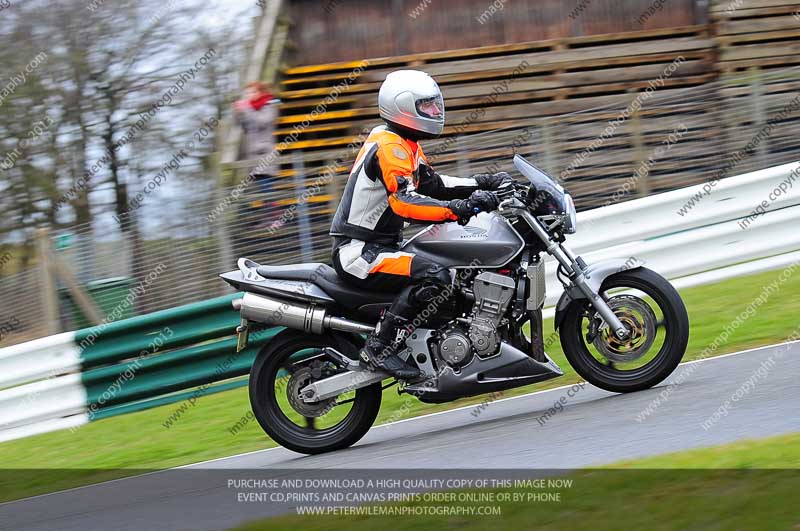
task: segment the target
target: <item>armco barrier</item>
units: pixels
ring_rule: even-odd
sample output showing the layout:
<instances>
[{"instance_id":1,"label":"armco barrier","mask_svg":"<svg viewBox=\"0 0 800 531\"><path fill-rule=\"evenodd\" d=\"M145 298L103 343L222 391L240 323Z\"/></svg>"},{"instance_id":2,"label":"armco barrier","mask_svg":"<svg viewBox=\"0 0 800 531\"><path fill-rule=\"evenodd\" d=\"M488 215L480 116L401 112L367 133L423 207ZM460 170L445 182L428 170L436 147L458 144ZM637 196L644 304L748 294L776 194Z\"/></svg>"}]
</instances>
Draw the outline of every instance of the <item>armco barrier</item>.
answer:
<instances>
[{"instance_id":1,"label":"armco barrier","mask_svg":"<svg viewBox=\"0 0 800 531\"><path fill-rule=\"evenodd\" d=\"M246 375L258 350L278 329L255 332L247 349L237 354L234 330L240 321L230 305L237 294L206 301L38 340L0 350L0 395L0 441L82 424L90 421L182 400L186 395L180 392ZM209 386L202 391L207 394L245 384L242 380Z\"/></svg>"},{"instance_id":2,"label":"armco barrier","mask_svg":"<svg viewBox=\"0 0 800 531\"><path fill-rule=\"evenodd\" d=\"M198 386L210 386L203 394L229 389L246 382L230 379L246 374L258 349L278 331L269 329L253 336L249 348L237 355L233 332L238 323L238 314L231 309L231 302L237 295L232 295L74 332L44 338L0 350L0 441L79 425L94 420L187 399ZM679 287L709 283L741 275L800 264L800 163L792 163L721 180L704 196L704 184L579 213L578 232L567 242L591 263L606 258L633 258L668 277ZM553 304L562 291L551 260L547 266L548 302ZM744 231L739 224L765 199L770 204ZM692 209L684 208L694 197L696 203Z\"/></svg>"}]
</instances>

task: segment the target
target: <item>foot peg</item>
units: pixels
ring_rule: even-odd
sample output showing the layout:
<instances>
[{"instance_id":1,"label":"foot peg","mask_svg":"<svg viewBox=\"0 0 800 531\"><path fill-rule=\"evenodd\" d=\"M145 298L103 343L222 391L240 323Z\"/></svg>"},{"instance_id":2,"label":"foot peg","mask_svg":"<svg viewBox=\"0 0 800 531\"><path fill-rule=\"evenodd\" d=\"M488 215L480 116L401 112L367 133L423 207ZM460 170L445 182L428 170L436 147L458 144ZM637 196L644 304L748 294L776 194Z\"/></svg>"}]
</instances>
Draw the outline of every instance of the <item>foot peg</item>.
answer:
<instances>
[{"instance_id":1,"label":"foot peg","mask_svg":"<svg viewBox=\"0 0 800 531\"><path fill-rule=\"evenodd\" d=\"M374 370L380 370L388 373L398 379L410 381L417 380L423 376L422 372L417 368L404 361L396 354L391 354L387 356L373 355L368 346L361 350L359 357L366 365Z\"/></svg>"},{"instance_id":2,"label":"foot peg","mask_svg":"<svg viewBox=\"0 0 800 531\"><path fill-rule=\"evenodd\" d=\"M343 369L354 371L364 370L362 364L357 360L351 359L332 347L324 347L322 350L322 354L339 367Z\"/></svg>"}]
</instances>

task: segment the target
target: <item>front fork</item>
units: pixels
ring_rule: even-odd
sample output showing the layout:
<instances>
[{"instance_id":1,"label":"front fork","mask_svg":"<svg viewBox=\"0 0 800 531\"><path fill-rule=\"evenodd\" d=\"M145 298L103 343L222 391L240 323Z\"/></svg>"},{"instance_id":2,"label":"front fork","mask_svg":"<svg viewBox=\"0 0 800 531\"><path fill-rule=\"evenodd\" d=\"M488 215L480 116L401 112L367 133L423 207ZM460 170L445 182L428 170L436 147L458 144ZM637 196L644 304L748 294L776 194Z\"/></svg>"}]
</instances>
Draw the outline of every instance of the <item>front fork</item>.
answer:
<instances>
[{"instance_id":1,"label":"front fork","mask_svg":"<svg viewBox=\"0 0 800 531\"><path fill-rule=\"evenodd\" d=\"M619 319L609 306L599 290L600 286L595 289L588 283L586 275L587 265L581 257L576 255L566 246L553 240L538 220L527 212L523 212L523 216L542 242L546 244L548 253L558 261L573 284L573 289L579 290L595 309L600 316L609 326L618 339L623 340L629 338L630 332ZM571 286L565 286L568 291Z\"/></svg>"},{"instance_id":2,"label":"front fork","mask_svg":"<svg viewBox=\"0 0 800 531\"><path fill-rule=\"evenodd\" d=\"M558 246L566 258L572 261L572 266L573 274L567 274L573 283L586 297L601 317L609 326L614 332L617 338L623 340L629 338L630 332L623 324L609 306L605 298L601 292L595 290L588 284L585 273L587 266L580 256L575 256L569 248L563 245ZM556 257L563 266L565 264Z\"/></svg>"}]
</instances>

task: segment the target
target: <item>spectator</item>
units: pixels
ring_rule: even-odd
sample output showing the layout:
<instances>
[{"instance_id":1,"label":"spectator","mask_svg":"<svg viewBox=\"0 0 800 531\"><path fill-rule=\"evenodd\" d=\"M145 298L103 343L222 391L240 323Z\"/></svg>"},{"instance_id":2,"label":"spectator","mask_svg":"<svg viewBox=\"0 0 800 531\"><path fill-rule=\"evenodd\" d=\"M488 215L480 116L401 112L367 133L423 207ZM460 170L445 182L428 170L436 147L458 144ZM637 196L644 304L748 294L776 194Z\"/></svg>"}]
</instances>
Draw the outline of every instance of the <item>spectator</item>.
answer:
<instances>
[{"instance_id":1,"label":"spectator","mask_svg":"<svg viewBox=\"0 0 800 531\"><path fill-rule=\"evenodd\" d=\"M254 81L247 84L244 94L244 98L234 103L234 115L243 130L244 157L249 160L256 160L268 157L275 147L274 134L278 101L273 95L270 87L266 82ZM255 177L260 182L262 191L269 191L269 182L275 174L275 164L273 163Z\"/></svg>"},{"instance_id":2,"label":"spectator","mask_svg":"<svg viewBox=\"0 0 800 531\"><path fill-rule=\"evenodd\" d=\"M272 191L272 182L278 174L278 165L276 156L268 165L264 159L269 158L275 147L274 134L278 100L274 97L270 85L259 81L254 81L247 84L242 98L233 104L234 117L243 129L242 146L244 159L258 161L252 171L257 197L240 206L240 219L245 220L246 233L253 236L278 224L281 213L279 205ZM244 251L237 253L243 255Z\"/></svg>"}]
</instances>

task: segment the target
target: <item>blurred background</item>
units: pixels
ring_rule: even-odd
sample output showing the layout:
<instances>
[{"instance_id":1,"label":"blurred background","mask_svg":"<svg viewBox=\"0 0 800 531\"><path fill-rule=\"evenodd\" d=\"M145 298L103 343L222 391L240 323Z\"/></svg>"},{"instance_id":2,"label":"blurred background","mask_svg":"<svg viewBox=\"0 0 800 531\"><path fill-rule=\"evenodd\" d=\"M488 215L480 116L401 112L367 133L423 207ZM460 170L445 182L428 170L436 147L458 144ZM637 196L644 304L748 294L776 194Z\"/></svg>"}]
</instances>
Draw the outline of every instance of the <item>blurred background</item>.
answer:
<instances>
[{"instance_id":1,"label":"blurred background","mask_svg":"<svg viewBox=\"0 0 800 531\"><path fill-rule=\"evenodd\" d=\"M0 205L0 347L100 323L138 286L147 285L115 318L132 317L230 293L216 275L233 268L239 255L274 264L329 259L328 224L364 133L378 124L376 92L387 71L409 67L425 70L437 79L446 98L447 124L444 136L423 146L439 173L457 175L510 169L514 152L528 156L567 186L583 210L797 160L798 113L784 111L800 89L800 14L791 2L745 0L581 0L577 2L496 0L305 0L234 2L67 0L59 3L7 0L0 11ZM275 115L266 129L248 130L234 109L236 101L249 101L242 91L252 81L261 81ZM247 136L265 132L275 154L253 159ZM731 160L767 123L771 133L732 165Z\"/></svg>"}]
</instances>

